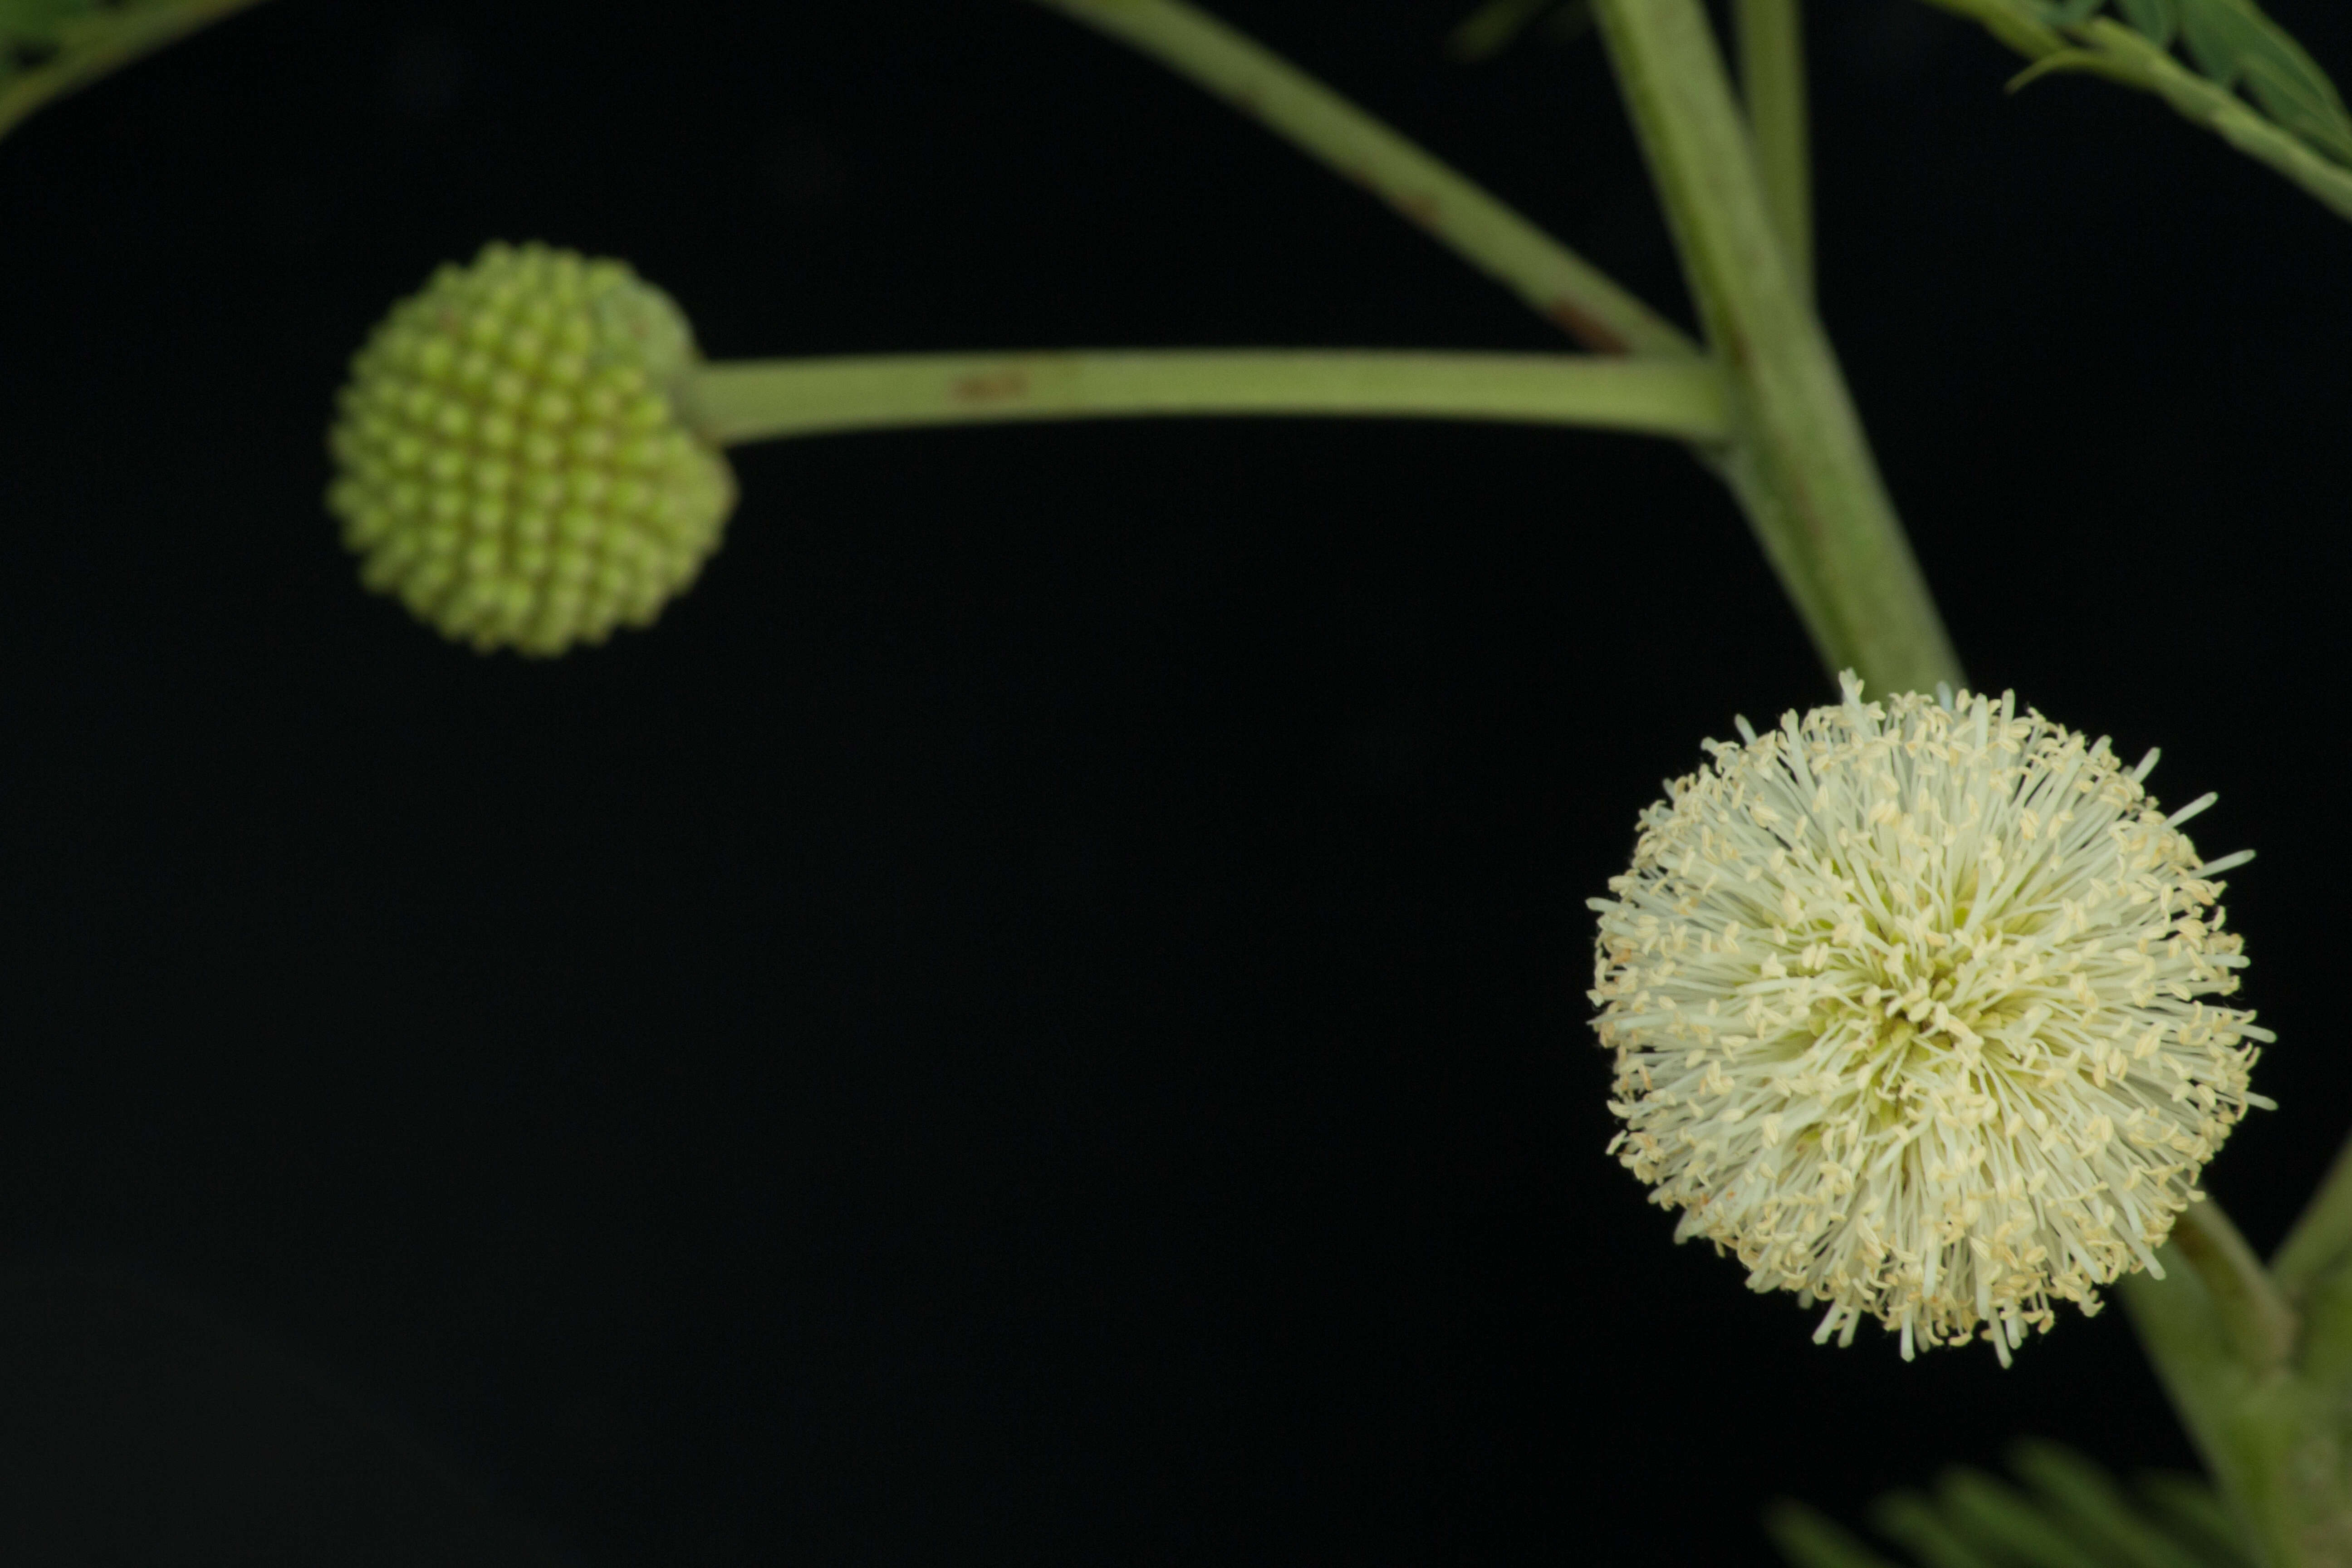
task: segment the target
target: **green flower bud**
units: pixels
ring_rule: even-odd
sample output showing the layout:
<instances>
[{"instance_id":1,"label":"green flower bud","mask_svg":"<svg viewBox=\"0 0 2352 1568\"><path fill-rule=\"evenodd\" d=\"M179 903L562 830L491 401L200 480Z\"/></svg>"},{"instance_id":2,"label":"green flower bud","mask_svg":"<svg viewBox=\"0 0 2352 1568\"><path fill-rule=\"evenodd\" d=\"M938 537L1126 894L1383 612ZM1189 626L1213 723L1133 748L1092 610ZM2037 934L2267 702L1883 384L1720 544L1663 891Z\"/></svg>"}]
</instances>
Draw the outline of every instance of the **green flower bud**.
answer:
<instances>
[{"instance_id":1,"label":"green flower bud","mask_svg":"<svg viewBox=\"0 0 2352 1568\"><path fill-rule=\"evenodd\" d=\"M489 245L470 267L443 266L421 292L399 304L354 358L329 445L339 471L326 496L370 590L394 595L450 639L546 657L604 638L615 625L648 626L715 551L737 492L725 458L680 422L674 403L675 384L699 361L688 324L673 301L618 262L538 246Z\"/></svg>"}]
</instances>

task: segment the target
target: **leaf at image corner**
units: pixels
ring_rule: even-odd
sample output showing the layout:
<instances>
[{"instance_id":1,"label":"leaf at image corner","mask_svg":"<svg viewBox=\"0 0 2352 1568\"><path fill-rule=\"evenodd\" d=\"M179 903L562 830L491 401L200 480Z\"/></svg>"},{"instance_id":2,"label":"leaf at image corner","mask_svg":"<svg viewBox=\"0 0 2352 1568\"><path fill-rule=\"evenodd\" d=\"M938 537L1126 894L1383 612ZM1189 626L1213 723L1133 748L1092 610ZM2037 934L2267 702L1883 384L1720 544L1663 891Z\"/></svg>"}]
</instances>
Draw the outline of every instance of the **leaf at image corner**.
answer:
<instances>
[{"instance_id":1,"label":"leaf at image corner","mask_svg":"<svg viewBox=\"0 0 2352 1568\"><path fill-rule=\"evenodd\" d=\"M5 87L16 74L46 63L57 54L60 47L59 31L63 25L93 10L93 0L0 0L0 87Z\"/></svg>"},{"instance_id":2,"label":"leaf at image corner","mask_svg":"<svg viewBox=\"0 0 2352 1568\"><path fill-rule=\"evenodd\" d=\"M2180 30L2187 52L2200 72L2225 88L2241 85L2273 120L2342 163L2352 163L2352 118L2329 78L2303 48L2249 0L2172 0L2179 9Z\"/></svg>"},{"instance_id":3,"label":"leaf at image corner","mask_svg":"<svg viewBox=\"0 0 2352 1568\"><path fill-rule=\"evenodd\" d=\"M85 86L212 23L257 4L259 0L0 0L0 135L50 100Z\"/></svg>"},{"instance_id":4,"label":"leaf at image corner","mask_svg":"<svg viewBox=\"0 0 2352 1568\"><path fill-rule=\"evenodd\" d=\"M1897 1568L1822 1512L1801 1502L1783 1499L1768 1509L1764 1521L1766 1531L1785 1562L1796 1568Z\"/></svg>"}]
</instances>

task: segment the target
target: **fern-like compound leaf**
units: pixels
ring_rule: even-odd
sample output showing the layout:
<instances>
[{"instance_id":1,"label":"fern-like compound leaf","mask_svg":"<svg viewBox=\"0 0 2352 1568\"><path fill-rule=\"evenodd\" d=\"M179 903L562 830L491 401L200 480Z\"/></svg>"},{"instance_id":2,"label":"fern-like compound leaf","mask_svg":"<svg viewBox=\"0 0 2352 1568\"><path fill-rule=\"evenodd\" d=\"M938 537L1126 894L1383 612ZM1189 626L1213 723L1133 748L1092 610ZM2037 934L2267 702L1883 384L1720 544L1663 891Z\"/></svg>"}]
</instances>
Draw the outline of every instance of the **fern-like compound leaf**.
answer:
<instances>
[{"instance_id":1,"label":"fern-like compound leaf","mask_svg":"<svg viewBox=\"0 0 2352 1568\"><path fill-rule=\"evenodd\" d=\"M1945 1518L1974 1538L1993 1544L2004 1558L2054 1568L2111 1568L2111 1564L2077 1539L2032 1500L2000 1479L1975 1468L1953 1467L1939 1479L1936 1499Z\"/></svg>"},{"instance_id":2,"label":"fern-like compound leaf","mask_svg":"<svg viewBox=\"0 0 2352 1568\"><path fill-rule=\"evenodd\" d=\"M257 0L0 0L0 134L47 101L84 85Z\"/></svg>"},{"instance_id":3,"label":"fern-like compound leaf","mask_svg":"<svg viewBox=\"0 0 2352 1568\"><path fill-rule=\"evenodd\" d=\"M2352 218L2352 117L2327 75L2303 47L2249 0L2112 0L2115 16L2101 14L2108 0L1927 0L1940 8L1969 17L2035 63L2013 86L2055 71L2085 71L2144 90L2297 184L2342 216Z\"/></svg>"},{"instance_id":4,"label":"fern-like compound leaf","mask_svg":"<svg viewBox=\"0 0 2352 1568\"><path fill-rule=\"evenodd\" d=\"M2352 118L2330 79L2302 47L2248 0L2179 0L2180 33L2189 55L2202 73L2225 88L2242 87L2273 119L2344 163L2352 164ZM2125 16L2141 32L2164 42L2125 6Z\"/></svg>"},{"instance_id":5,"label":"fern-like compound leaf","mask_svg":"<svg viewBox=\"0 0 2352 1568\"><path fill-rule=\"evenodd\" d=\"M1948 1468L1932 1492L1902 1489L1879 1499L1870 1510L1874 1531L1908 1554L1903 1568L2250 1568L2251 1557L2226 1506L2202 1479L2184 1475L2145 1475L2129 1492L2096 1462L2053 1442L2019 1443L2009 1462L2019 1484L1966 1466ZM1827 1516L1801 1503L1782 1501L1767 1511L1766 1532L1791 1568L1897 1568L1895 1563Z\"/></svg>"},{"instance_id":6,"label":"fern-like compound leaf","mask_svg":"<svg viewBox=\"0 0 2352 1568\"><path fill-rule=\"evenodd\" d=\"M1926 0L1976 22L2035 64L2013 87L2059 70L2096 74L2159 97L2180 113L2300 185L2340 215L2352 219L2352 115L2325 70L2252 0ZM1478 60L1497 55L1538 27L1558 37L1572 36L1588 14L1583 0L1485 0L1453 31L1448 47L1458 59Z\"/></svg>"},{"instance_id":7,"label":"fern-like compound leaf","mask_svg":"<svg viewBox=\"0 0 2352 1568\"><path fill-rule=\"evenodd\" d=\"M2037 1495L2037 1500L2059 1524L2118 1568L2206 1568L2190 1548L2174 1540L2170 1532L2149 1520L2145 1511L2103 1468L2081 1454L2055 1443L2030 1440L2018 1444L2011 1457L2011 1467Z\"/></svg>"}]
</instances>

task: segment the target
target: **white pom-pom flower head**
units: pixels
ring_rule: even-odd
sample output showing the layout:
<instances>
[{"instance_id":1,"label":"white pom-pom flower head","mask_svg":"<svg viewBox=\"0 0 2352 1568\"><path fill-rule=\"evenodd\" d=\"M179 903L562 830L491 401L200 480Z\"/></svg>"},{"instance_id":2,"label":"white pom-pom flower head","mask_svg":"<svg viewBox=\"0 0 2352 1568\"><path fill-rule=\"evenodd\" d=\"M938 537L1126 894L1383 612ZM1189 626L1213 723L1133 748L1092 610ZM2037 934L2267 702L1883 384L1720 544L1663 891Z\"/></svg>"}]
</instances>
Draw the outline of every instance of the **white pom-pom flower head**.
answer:
<instances>
[{"instance_id":1,"label":"white pom-pom flower head","mask_svg":"<svg viewBox=\"0 0 2352 1568\"><path fill-rule=\"evenodd\" d=\"M2108 749L2000 697L1906 694L1868 704L1849 673L1841 702L1707 748L1713 760L1643 814L1633 864L1592 907L1601 917L1592 997L1601 1043L1615 1052L1613 1154L1681 1215L1675 1238L1705 1237L1737 1254L1757 1291L1784 1289L1826 1309L1814 1338L1848 1343L1864 1314L1899 1334L1903 1350L1988 1338L2005 1364L2028 1326L2049 1329L2056 1300L2097 1310L2097 1289L2134 1268L2149 1268L2206 1163L2251 1104L2248 1073L2269 1034L2248 1013L2211 1002L2238 990L2241 939L2225 931L2217 877L2252 854L2203 860L2181 827L2211 796L2166 816L2142 786L2156 755L2126 770Z\"/></svg>"}]
</instances>

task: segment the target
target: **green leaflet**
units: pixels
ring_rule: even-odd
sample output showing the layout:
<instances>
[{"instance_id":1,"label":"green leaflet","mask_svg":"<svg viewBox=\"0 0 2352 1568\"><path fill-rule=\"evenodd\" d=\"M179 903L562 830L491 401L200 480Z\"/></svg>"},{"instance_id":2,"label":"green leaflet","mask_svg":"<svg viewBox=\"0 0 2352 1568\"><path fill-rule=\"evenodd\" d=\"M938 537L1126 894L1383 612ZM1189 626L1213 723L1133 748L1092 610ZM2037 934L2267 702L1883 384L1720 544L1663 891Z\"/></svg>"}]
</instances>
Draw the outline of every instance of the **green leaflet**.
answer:
<instances>
[{"instance_id":1,"label":"green leaflet","mask_svg":"<svg viewBox=\"0 0 2352 1568\"><path fill-rule=\"evenodd\" d=\"M2118 8L2129 25L2161 46L2168 48L2176 36L2179 19L2174 0L2117 0Z\"/></svg>"},{"instance_id":2,"label":"green leaflet","mask_svg":"<svg viewBox=\"0 0 2352 1568\"><path fill-rule=\"evenodd\" d=\"M1533 31L1556 43L1571 42L1593 26L1590 0L1486 0L1454 26L1446 41L1446 51L1456 60L1475 63L1502 55Z\"/></svg>"},{"instance_id":3,"label":"green leaflet","mask_svg":"<svg viewBox=\"0 0 2352 1568\"><path fill-rule=\"evenodd\" d=\"M2173 0L2179 10L2179 30L2189 55L2204 75L2225 87L2242 87L2273 120L2342 163L2352 165L2352 118L2328 77L2296 42L2264 16L2251 0ZM2167 41L2132 13L2140 7L2126 5L2124 14L2136 28L2160 43Z\"/></svg>"},{"instance_id":4,"label":"green leaflet","mask_svg":"<svg viewBox=\"0 0 2352 1568\"><path fill-rule=\"evenodd\" d=\"M98 0L0 0L0 38L13 39L19 37L40 37L54 29L57 23L69 16L86 14L103 8Z\"/></svg>"},{"instance_id":5,"label":"green leaflet","mask_svg":"<svg viewBox=\"0 0 2352 1568\"><path fill-rule=\"evenodd\" d=\"M2273 121L2337 163L2352 167L2352 118L2328 77L2295 40L2268 18L2252 0L2112 0L2124 23L2165 52L2179 43L2199 72L2223 89L2242 89ZM2046 59L2071 37L2075 43L2091 42L2085 28L2107 0L1929 0L1932 4L1972 16L2021 52ZM2124 62L2095 48L2083 65L2127 80L2139 76ZM2135 80L2135 84L2157 90L2149 81Z\"/></svg>"},{"instance_id":6,"label":"green leaflet","mask_svg":"<svg viewBox=\"0 0 2352 1568\"><path fill-rule=\"evenodd\" d=\"M1764 1521L1766 1531L1785 1561L1795 1568L1896 1568L1894 1564L1826 1515L1801 1502L1783 1499L1768 1509Z\"/></svg>"},{"instance_id":7,"label":"green leaflet","mask_svg":"<svg viewBox=\"0 0 2352 1568\"><path fill-rule=\"evenodd\" d=\"M2055 71L2087 71L2160 97L2180 113L2295 183L2341 215L2352 219L2352 115L2324 69L2252 0L1927 0L1927 4L1967 16L2036 64L2013 87ZM1459 59L1492 58L1537 27L1559 37L1572 36L1586 11L1583 0L1485 0L1453 31L1447 47Z\"/></svg>"},{"instance_id":8,"label":"green leaflet","mask_svg":"<svg viewBox=\"0 0 2352 1568\"><path fill-rule=\"evenodd\" d=\"M1554 0L1487 0L1455 26L1447 37L1447 52L1458 60L1475 61L1490 58L1508 49L1533 23L1553 5Z\"/></svg>"},{"instance_id":9,"label":"green leaflet","mask_svg":"<svg viewBox=\"0 0 2352 1568\"><path fill-rule=\"evenodd\" d=\"M0 0L0 89L4 89L17 75L49 59L59 50L59 25L74 17L86 15L96 9L95 0Z\"/></svg>"},{"instance_id":10,"label":"green leaflet","mask_svg":"<svg viewBox=\"0 0 2352 1568\"><path fill-rule=\"evenodd\" d=\"M1926 0L1930 4L1976 21L2035 65L2012 83L2012 89L2055 70L2093 73L2159 97L2183 115L2294 182L2340 215L2352 219L2352 118L2324 70L2251 0L2112 0L2117 16L2102 16L2103 0Z\"/></svg>"},{"instance_id":11,"label":"green leaflet","mask_svg":"<svg viewBox=\"0 0 2352 1568\"><path fill-rule=\"evenodd\" d=\"M1907 1489L1884 1496L1870 1510L1874 1533L1904 1550L1904 1559L1890 1558L1823 1514L1796 1501L1780 1501L1766 1513L1766 1531L1791 1568L2252 1568L2226 1508L2206 1482L2186 1475L2147 1474L2129 1492L2100 1466L2059 1444L2031 1440L2016 1445L2009 1461L2018 1483L1966 1466L1948 1468L1932 1493Z\"/></svg>"},{"instance_id":12,"label":"green leaflet","mask_svg":"<svg viewBox=\"0 0 2352 1568\"><path fill-rule=\"evenodd\" d=\"M2231 1568L2251 1568L2228 1509L2214 1490L2199 1478L2176 1473L2154 1472L2139 1477L2138 1489L2148 1509L2150 1521L2201 1561Z\"/></svg>"},{"instance_id":13,"label":"green leaflet","mask_svg":"<svg viewBox=\"0 0 2352 1568\"><path fill-rule=\"evenodd\" d=\"M2178 40L2200 74L2224 89L2242 89L2273 121L2339 162L2352 166L2352 118L2327 76L2295 40L2268 18L2252 0L2113 0L2124 22L2162 49L2170 50ZM2080 29L2105 7L2104 0L1930 0L1984 22L2014 46L2033 53L2019 36L2020 28L2064 31L2082 40Z\"/></svg>"},{"instance_id":14,"label":"green leaflet","mask_svg":"<svg viewBox=\"0 0 2352 1568\"><path fill-rule=\"evenodd\" d=\"M2059 1568L2105 1568L2100 1554L2036 1501L1994 1478L1974 1469L1956 1467L1947 1471L1937 1488L1937 1503L1954 1525L1992 1543L2011 1556Z\"/></svg>"},{"instance_id":15,"label":"green leaflet","mask_svg":"<svg viewBox=\"0 0 2352 1568\"><path fill-rule=\"evenodd\" d=\"M2328 77L2295 40L2268 18L2252 0L2113 0L2124 22L2162 49L2170 50L2178 41L2200 74L2225 89L2242 89L2275 121L2340 163L2352 165L2352 119ZM1987 11L2000 11L2082 37L2078 30L2102 10L2107 0L1964 0L1958 5L1933 1L1988 21ZM2020 41L2004 30L2013 46Z\"/></svg>"}]
</instances>

